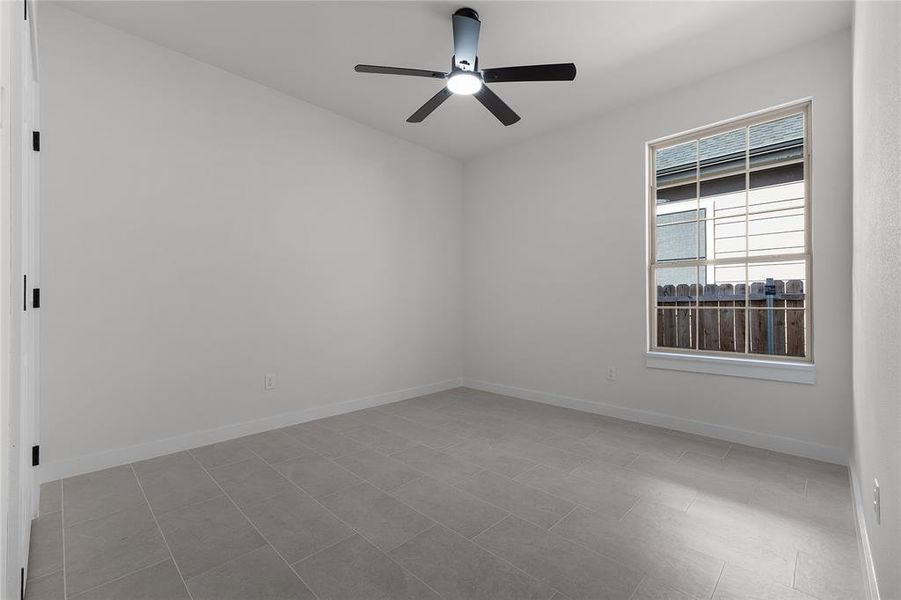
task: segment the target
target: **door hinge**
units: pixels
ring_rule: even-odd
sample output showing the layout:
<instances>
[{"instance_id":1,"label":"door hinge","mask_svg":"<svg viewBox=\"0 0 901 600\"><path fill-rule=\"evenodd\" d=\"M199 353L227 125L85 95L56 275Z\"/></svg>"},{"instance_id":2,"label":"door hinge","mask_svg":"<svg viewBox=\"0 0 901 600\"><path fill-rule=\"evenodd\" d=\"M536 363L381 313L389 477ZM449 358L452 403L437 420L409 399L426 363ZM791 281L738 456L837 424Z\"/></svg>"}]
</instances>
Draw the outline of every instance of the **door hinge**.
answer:
<instances>
[{"instance_id":1,"label":"door hinge","mask_svg":"<svg viewBox=\"0 0 901 600\"><path fill-rule=\"evenodd\" d=\"M40 462L40 445L36 445L32 447L32 466L39 466Z\"/></svg>"},{"instance_id":2,"label":"door hinge","mask_svg":"<svg viewBox=\"0 0 901 600\"><path fill-rule=\"evenodd\" d=\"M27 291L28 287L27 282L27 274L23 274L23 311L27 311Z\"/></svg>"},{"instance_id":3,"label":"door hinge","mask_svg":"<svg viewBox=\"0 0 901 600\"><path fill-rule=\"evenodd\" d=\"M37 152L40 151L40 131L33 131L33 136L32 134L33 142L33 150Z\"/></svg>"},{"instance_id":4,"label":"door hinge","mask_svg":"<svg viewBox=\"0 0 901 600\"><path fill-rule=\"evenodd\" d=\"M40 308L41 295L40 294L40 288L34 288L32 291L32 304L33 308Z\"/></svg>"}]
</instances>

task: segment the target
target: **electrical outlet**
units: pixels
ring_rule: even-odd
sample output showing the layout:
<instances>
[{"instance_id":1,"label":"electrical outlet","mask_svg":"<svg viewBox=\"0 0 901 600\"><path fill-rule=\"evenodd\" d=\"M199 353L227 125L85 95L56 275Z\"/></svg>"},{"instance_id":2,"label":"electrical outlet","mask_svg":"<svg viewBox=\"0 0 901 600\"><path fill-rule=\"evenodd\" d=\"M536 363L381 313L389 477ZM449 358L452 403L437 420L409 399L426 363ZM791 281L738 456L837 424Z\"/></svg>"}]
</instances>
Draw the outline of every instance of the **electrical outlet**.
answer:
<instances>
[{"instance_id":1,"label":"electrical outlet","mask_svg":"<svg viewBox=\"0 0 901 600\"><path fill-rule=\"evenodd\" d=\"M276 386L276 377L275 373L265 374L264 381L264 389L268 391L270 390L274 390Z\"/></svg>"},{"instance_id":2,"label":"electrical outlet","mask_svg":"<svg viewBox=\"0 0 901 600\"><path fill-rule=\"evenodd\" d=\"M608 366L607 369L607 379L610 381L616 381L617 377L617 368L614 366Z\"/></svg>"},{"instance_id":3,"label":"electrical outlet","mask_svg":"<svg viewBox=\"0 0 901 600\"><path fill-rule=\"evenodd\" d=\"M880 487L878 479L874 478L873 497L873 506L876 518L877 524L881 523L881 498Z\"/></svg>"}]
</instances>

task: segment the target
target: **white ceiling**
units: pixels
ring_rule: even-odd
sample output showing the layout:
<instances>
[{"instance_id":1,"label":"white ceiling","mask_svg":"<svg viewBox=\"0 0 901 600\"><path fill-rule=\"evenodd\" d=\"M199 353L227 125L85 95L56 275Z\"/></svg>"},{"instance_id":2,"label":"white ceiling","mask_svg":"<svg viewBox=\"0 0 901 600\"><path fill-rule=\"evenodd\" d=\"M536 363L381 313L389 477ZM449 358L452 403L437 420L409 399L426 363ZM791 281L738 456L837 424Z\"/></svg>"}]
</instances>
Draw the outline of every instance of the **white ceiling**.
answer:
<instances>
[{"instance_id":1,"label":"white ceiling","mask_svg":"<svg viewBox=\"0 0 901 600\"><path fill-rule=\"evenodd\" d=\"M405 139L455 157L468 158L580 120L644 96L716 73L850 26L851 6L849 2L497 2L474 0L468 4L479 12L481 20L480 64L485 67L573 61L579 71L575 82L505 83L491 86L523 119L505 128L473 98L453 96L421 124L408 124L404 120L440 88L436 80L354 73L357 62L448 71L452 53L451 14L465 2L278 2L248 1L96 1L66 2L66 8Z\"/></svg>"}]
</instances>

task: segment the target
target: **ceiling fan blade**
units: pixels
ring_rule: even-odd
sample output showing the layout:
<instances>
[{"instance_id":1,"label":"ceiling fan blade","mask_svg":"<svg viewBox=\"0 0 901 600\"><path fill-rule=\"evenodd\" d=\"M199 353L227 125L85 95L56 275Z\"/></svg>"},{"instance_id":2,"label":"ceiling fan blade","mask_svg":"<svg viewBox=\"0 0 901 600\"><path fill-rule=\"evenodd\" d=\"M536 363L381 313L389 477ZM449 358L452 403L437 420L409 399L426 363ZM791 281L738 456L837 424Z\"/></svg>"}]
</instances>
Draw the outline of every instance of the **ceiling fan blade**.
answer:
<instances>
[{"instance_id":1,"label":"ceiling fan blade","mask_svg":"<svg viewBox=\"0 0 901 600\"><path fill-rule=\"evenodd\" d=\"M461 8L454 13L452 18L454 45L454 62L456 67L464 70L471 71L475 70L480 30L480 23L478 15L472 8Z\"/></svg>"},{"instance_id":2,"label":"ceiling fan blade","mask_svg":"<svg viewBox=\"0 0 901 600\"><path fill-rule=\"evenodd\" d=\"M532 81L571 81L575 79L577 69L573 63L559 63L557 64L546 64L487 69L482 70L484 81L492 83Z\"/></svg>"},{"instance_id":3,"label":"ceiling fan blade","mask_svg":"<svg viewBox=\"0 0 901 600\"><path fill-rule=\"evenodd\" d=\"M444 87L407 119L407 122L413 123L417 123L421 122L448 98L453 94L445 87Z\"/></svg>"},{"instance_id":4,"label":"ceiling fan blade","mask_svg":"<svg viewBox=\"0 0 901 600\"><path fill-rule=\"evenodd\" d=\"M355 72L367 73L397 75L424 77L442 79L446 79L446 74L442 72L418 69L405 68L359 64L355 66Z\"/></svg>"},{"instance_id":5,"label":"ceiling fan blade","mask_svg":"<svg viewBox=\"0 0 901 600\"><path fill-rule=\"evenodd\" d=\"M487 86L483 85L480 90L473 94L505 127L513 124L520 120L520 116L518 115L491 90Z\"/></svg>"}]
</instances>

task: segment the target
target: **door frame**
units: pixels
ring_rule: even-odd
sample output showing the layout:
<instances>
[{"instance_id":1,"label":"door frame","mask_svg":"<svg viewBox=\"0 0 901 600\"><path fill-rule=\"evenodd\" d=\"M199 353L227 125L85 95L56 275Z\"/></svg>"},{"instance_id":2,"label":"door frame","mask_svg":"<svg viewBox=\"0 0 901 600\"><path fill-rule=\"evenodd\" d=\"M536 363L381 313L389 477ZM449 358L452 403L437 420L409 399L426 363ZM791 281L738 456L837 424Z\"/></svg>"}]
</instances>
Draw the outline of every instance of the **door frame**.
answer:
<instances>
[{"instance_id":1,"label":"door frame","mask_svg":"<svg viewBox=\"0 0 901 600\"><path fill-rule=\"evenodd\" d=\"M0 503L3 507L0 525L0 598L18 598L22 592L27 567L31 520L36 516L39 503L39 489L36 469L32 465L32 446L37 445L38 389L37 365L38 351L37 312L32 304L32 291L38 284L39 215L38 190L38 153L32 147L32 131L38 131L37 49L35 3L24 0L0 2L0 152Z\"/></svg>"}]
</instances>

